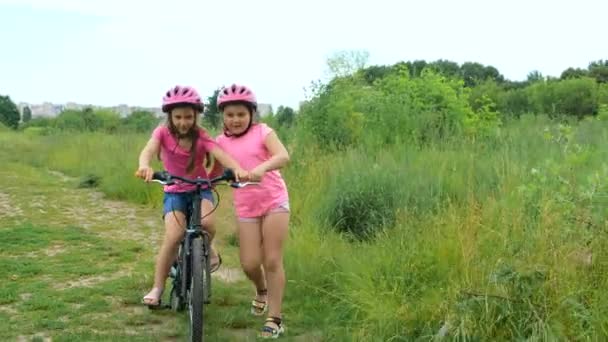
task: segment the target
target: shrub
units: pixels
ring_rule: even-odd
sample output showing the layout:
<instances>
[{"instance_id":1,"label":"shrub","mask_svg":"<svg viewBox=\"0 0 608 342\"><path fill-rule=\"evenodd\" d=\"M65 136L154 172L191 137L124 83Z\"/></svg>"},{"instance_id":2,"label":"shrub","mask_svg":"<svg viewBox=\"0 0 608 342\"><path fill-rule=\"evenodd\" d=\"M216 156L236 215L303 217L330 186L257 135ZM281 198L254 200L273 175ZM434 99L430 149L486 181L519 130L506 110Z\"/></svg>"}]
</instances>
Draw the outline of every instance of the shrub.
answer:
<instances>
[{"instance_id":1,"label":"shrub","mask_svg":"<svg viewBox=\"0 0 608 342\"><path fill-rule=\"evenodd\" d=\"M332 177L322 202L318 209L318 217L331 228L351 239L358 240L369 240L385 228L390 227L394 224L400 197L400 188L396 186L395 175L395 170L390 168L368 167L361 167L361 165L370 165L370 161L354 154L349 160L345 161Z\"/></svg>"}]
</instances>

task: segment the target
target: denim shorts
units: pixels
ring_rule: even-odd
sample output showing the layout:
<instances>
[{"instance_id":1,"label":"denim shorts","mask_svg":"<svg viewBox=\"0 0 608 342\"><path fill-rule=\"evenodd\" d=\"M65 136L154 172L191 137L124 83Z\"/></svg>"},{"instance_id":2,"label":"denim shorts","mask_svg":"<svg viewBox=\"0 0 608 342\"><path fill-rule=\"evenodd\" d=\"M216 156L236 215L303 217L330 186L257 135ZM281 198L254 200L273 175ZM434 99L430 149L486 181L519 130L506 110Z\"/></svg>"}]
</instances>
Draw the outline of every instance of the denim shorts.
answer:
<instances>
[{"instance_id":1,"label":"denim shorts","mask_svg":"<svg viewBox=\"0 0 608 342\"><path fill-rule=\"evenodd\" d=\"M168 213L172 211L179 211L183 213L188 217L192 204L192 196L190 195L195 192L170 193L166 192L165 191L163 201L163 216ZM213 194L211 190L206 189L201 191L201 196L203 200L207 200L214 204L215 200Z\"/></svg>"}]
</instances>

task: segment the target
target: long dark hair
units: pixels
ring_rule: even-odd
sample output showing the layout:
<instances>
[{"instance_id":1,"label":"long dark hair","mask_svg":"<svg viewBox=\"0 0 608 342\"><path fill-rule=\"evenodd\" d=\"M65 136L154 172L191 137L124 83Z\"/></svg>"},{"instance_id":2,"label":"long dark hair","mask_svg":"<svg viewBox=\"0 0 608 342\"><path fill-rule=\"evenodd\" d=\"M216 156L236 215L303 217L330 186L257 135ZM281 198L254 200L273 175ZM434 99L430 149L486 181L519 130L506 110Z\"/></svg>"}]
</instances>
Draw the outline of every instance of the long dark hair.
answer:
<instances>
[{"instance_id":1,"label":"long dark hair","mask_svg":"<svg viewBox=\"0 0 608 342\"><path fill-rule=\"evenodd\" d=\"M193 171L195 167L197 144L200 132L200 128L197 123L198 110L193 105L192 107L195 111L194 124L186 134L182 135L179 132L172 122L172 110L178 106L171 108L167 111L167 125L170 133L173 137L177 139L177 143L174 149L179 145L179 140L182 139L189 138L191 141L190 153L187 167L185 172L189 173ZM209 159L207 154L207 160Z\"/></svg>"}]
</instances>

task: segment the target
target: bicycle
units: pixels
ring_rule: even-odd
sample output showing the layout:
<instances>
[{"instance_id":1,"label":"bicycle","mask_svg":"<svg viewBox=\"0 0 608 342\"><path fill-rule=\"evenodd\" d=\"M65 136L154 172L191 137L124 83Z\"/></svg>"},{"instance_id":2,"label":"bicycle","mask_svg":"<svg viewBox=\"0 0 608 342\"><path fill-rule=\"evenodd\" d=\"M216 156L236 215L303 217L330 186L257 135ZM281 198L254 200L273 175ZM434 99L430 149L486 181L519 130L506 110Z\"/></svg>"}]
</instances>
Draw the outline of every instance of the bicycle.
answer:
<instances>
[{"instance_id":1,"label":"bicycle","mask_svg":"<svg viewBox=\"0 0 608 342\"><path fill-rule=\"evenodd\" d=\"M196 186L195 190L189 193L192 197L192 205L186 218L187 225L184 237L180 243L177 260L174 264L170 275L173 279L170 294L170 304L163 308L170 308L177 312L183 311L187 306L189 314L189 321L190 341L203 341L203 304L211 304L211 278L209 256L210 247L208 233L201 227L201 219L212 213L219 205L219 194L214 186L219 182L228 181L231 187L239 188L258 183L254 182L235 182L234 172L227 170L221 175L212 179L197 178L191 179L169 174L166 170L153 173L152 181L165 185L177 184L176 180ZM217 201L212 211L201 217L201 202L202 198L201 190L210 189L216 193ZM149 306L150 310L155 307Z\"/></svg>"}]
</instances>

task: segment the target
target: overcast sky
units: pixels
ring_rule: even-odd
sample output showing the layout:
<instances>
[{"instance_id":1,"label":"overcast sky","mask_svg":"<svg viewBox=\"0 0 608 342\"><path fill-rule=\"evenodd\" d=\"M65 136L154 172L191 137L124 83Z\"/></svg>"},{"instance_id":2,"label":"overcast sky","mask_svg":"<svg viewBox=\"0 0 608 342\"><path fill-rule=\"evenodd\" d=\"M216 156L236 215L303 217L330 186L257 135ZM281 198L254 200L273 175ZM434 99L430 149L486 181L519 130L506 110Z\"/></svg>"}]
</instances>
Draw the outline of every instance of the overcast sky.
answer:
<instances>
[{"instance_id":1,"label":"overcast sky","mask_svg":"<svg viewBox=\"0 0 608 342\"><path fill-rule=\"evenodd\" d=\"M546 75L558 76L568 67L586 68L590 61L608 58L608 0L553 1L513 0L509 1L473 0L450 1L446 0L406 1L308 0L304 1L272 0L191 1L87 0L0 0L0 94L9 96L16 102L40 103L46 101L57 103L73 102L108 106L120 104L158 106L163 93L174 84L194 85L206 98L216 87L236 82L252 86L260 102L297 107L311 82L327 76L326 59L339 50L366 50L370 56L368 64L392 64L399 61L448 59L460 63L471 61L494 66L509 80L524 80L529 72L537 70Z\"/></svg>"}]
</instances>

